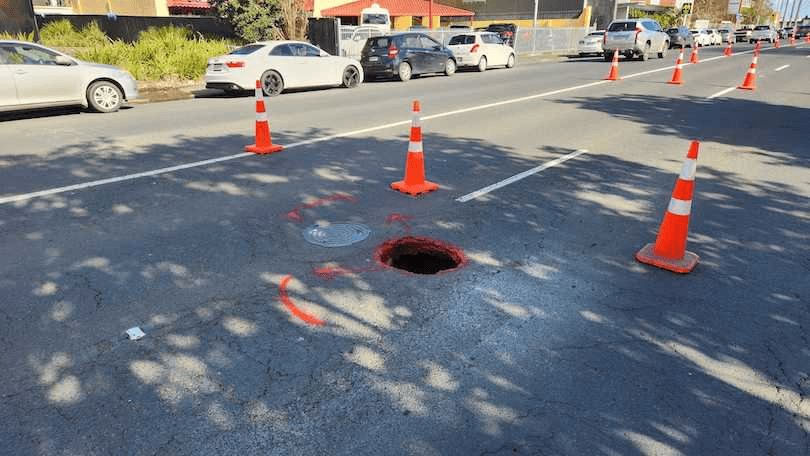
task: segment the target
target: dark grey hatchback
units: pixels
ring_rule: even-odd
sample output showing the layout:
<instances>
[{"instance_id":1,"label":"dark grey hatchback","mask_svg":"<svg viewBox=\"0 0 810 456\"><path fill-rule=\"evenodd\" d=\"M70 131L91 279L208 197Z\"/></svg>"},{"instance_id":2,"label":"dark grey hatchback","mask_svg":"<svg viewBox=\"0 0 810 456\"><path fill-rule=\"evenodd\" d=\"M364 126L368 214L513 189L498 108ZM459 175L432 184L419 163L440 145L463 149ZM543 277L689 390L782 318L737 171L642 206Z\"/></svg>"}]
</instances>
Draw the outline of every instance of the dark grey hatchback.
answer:
<instances>
[{"instance_id":1,"label":"dark grey hatchback","mask_svg":"<svg viewBox=\"0 0 810 456\"><path fill-rule=\"evenodd\" d=\"M444 73L449 76L456 72L456 62L451 50L425 34L409 32L374 37L368 39L362 51L360 59L366 78L382 76L391 77L397 77L403 81L407 81L414 75L429 73Z\"/></svg>"}]
</instances>

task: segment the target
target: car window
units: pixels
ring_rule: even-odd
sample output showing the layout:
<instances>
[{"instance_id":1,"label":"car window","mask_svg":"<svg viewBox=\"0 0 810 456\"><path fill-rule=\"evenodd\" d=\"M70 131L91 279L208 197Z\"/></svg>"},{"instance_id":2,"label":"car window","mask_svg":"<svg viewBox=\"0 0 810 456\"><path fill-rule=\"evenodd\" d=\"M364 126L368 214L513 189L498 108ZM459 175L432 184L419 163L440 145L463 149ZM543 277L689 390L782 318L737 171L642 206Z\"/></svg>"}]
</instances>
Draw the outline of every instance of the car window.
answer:
<instances>
[{"instance_id":1,"label":"car window","mask_svg":"<svg viewBox=\"0 0 810 456\"><path fill-rule=\"evenodd\" d=\"M769 26L765 25L767 26L757 26L753 29L756 30L769 30Z\"/></svg>"},{"instance_id":2,"label":"car window","mask_svg":"<svg viewBox=\"0 0 810 456\"><path fill-rule=\"evenodd\" d=\"M50 50L36 46L24 44L4 46L7 53L7 58L11 64L42 65L57 65L55 59L58 54Z\"/></svg>"},{"instance_id":3,"label":"car window","mask_svg":"<svg viewBox=\"0 0 810 456\"><path fill-rule=\"evenodd\" d=\"M630 31L634 31L636 27L635 26L635 22L615 22L610 24L608 31L613 32Z\"/></svg>"},{"instance_id":4,"label":"car window","mask_svg":"<svg viewBox=\"0 0 810 456\"><path fill-rule=\"evenodd\" d=\"M298 52L303 51L303 54L298 55L302 55L309 57L320 57L322 51L314 46L306 44L299 44L301 51Z\"/></svg>"},{"instance_id":5,"label":"car window","mask_svg":"<svg viewBox=\"0 0 810 456\"><path fill-rule=\"evenodd\" d=\"M390 41L388 37L374 37L376 38L371 38L367 41L370 43L370 47L375 48L388 48L390 45Z\"/></svg>"},{"instance_id":6,"label":"car window","mask_svg":"<svg viewBox=\"0 0 810 456\"><path fill-rule=\"evenodd\" d=\"M475 37L472 35L456 35L451 38L448 44L450 45L454 45L473 44L475 41Z\"/></svg>"},{"instance_id":7,"label":"car window","mask_svg":"<svg viewBox=\"0 0 810 456\"><path fill-rule=\"evenodd\" d=\"M421 48L422 44L420 41L418 36L412 35L408 35L403 38L401 47L405 48L416 49Z\"/></svg>"},{"instance_id":8,"label":"car window","mask_svg":"<svg viewBox=\"0 0 810 456\"><path fill-rule=\"evenodd\" d=\"M269 55L276 56L292 56L295 54L289 44L282 44L274 47L269 53Z\"/></svg>"},{"instance_id":9,"label":"car window","mask_svg":"<svg viewBox=\"0 0 810 456\"><path fill-rule=\"evenodd\" d=\"M421 48L431 49L442 46L439 43L428 36L421 36L419 37L421 44Z\"/></svg>"},{"instance_id":10,"label":"car window","mask_svg":"<svg viewBox=\"0 0 810 456\"><path fill-rule=\"evenodd\" d=\"M229 52L229 54L236 55L245 55L250 54L266 46L265 45L259 44L255 44L251 45L247 45Z\"/></svg>"},{"instance_id":11,"label":"car window","mask_svg":"<svg viewBox=\"0 0 810 456\"><path fill-rule=\"evenodd\" d=\"M499 36L491 33L481 34L481 39L484 43L493 44L503 44L503 42Z\"/></svg>"}]
</instances>

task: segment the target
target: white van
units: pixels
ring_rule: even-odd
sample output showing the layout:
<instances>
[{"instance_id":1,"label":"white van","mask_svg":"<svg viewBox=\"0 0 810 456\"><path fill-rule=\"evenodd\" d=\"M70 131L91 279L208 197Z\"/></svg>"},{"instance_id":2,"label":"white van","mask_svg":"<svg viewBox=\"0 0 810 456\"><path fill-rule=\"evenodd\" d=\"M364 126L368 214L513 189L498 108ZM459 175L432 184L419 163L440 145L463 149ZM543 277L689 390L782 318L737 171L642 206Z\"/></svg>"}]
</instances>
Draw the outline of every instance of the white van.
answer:
<instances>
[{"instance_id":1,"label":"white van","mask_svg":"<svg viewBox=\"0 0 810 456\"><path fill-rule=\"evenodd\" d=\"M381 8L378 3L373 3L370 7L363 9L360 16L360 26L369 26L379 28L384 33L390 32L391 28L391 20L389 12L386 8Z\"/></svg>"}]
</instances>

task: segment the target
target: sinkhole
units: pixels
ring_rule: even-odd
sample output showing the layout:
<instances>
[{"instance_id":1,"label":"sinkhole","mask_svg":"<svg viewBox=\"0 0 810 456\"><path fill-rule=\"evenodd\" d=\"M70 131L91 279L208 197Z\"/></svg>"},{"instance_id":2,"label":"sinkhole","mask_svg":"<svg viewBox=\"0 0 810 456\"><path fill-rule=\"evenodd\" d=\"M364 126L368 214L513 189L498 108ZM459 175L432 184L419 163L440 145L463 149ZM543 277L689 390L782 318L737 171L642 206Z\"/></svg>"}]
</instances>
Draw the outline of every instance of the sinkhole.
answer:
<instances>
[{"instance_id":1,"label":"sinkhole","mask_svg":"<svg viewBox=\"0 0 810 456\"><path fill-rule=\"evenodd\" d=\"M462 250L448 243L434 239L408 236L403 238L386 241L377 248L376 257L377 261L385 266L391 267L416 274L430 275L457 269L465 265L466 259Z\"/></svg>"}]
</instances>

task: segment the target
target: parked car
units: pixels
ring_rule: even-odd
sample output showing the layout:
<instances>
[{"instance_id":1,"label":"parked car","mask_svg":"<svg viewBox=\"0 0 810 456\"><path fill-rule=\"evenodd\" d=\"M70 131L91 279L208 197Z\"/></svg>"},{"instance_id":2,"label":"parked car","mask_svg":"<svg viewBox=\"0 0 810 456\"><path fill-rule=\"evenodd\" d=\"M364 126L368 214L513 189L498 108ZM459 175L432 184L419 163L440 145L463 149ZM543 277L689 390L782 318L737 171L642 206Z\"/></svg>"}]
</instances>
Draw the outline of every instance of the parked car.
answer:
<instances>
[{"instance_id":1,"label":"parked car","mask_svg":"<svg viewBox=\"0 0 810 456\"><path fill-rule=\"evenodd\" d=\"M669 36L663 30L656 20L649 19L614 20L607 28L603 39L604 61L610 61L616 50L627 58L637 56L642 60L647 60L652 52L657 52L659 58L664 58L670 44Z\"/></svg>"},{"instance_id":2,"label":"parked car","mask_svg":"<svg viewBox=\"0 0 810 456\"><path fill-rule=\"evenodd\" d=\"M512 23L499 23L497 24L491 24L486 27L486 31L497 33L499 36L508 46L513 47L515 46L515 39L517 34L518 26Z\"/></svg>"},{"instance_id":3,"label":"parked car","mask_svg":"<svg viewBox=\"0 0 810 456\"><path fill-rule=\"evenodd\" d=\"M364 80L363 67L357 60L346 57L333 56L309 43L286 40L277 40L252 43L234 50L227 54L209 59L204 79L206 88L223 90L227 92L249 90L255 88L257 79L260 81L264 94L268 96L276 96L286 89L333 86L356 87Z\"/></svg>"},{"instance_id":4,"label":"parked car","mask_svg":"<svg viewBox=\"0 0 810 456\"><path fill-rule=\"evenodd\" d=\"M721 44L730 42L729 41L729 36L732 36L731 37L732 42L735 38L734 37L734 31L733 29L725 28L720 28L719 32L721 36Z\"/></svg>"},{"instance_id":5,"label":"parked car","mask_svg":"<svg viewBox=\"0 0 810 456\"><path fill-rule=\"evenodd\" d=\"M749 25L745 25L735 31L735 42L749 42L751 35L753 31L753 26Z\"/></svg>"},{"instance_id":6,"label":"parked car","mask_svg":"<svg viewBox=\"0 0 810 456\"><path fill-rule=\"evenodd\" d=\"M803 38L806 36L810 35L810 25L800 25L796 27L796 31L795 36L798 40L798 38Z\"/></svg>"},{"instance_id":7,"label":"parked car","mask_svg":"<svg viewBox=\"0 0 810 456\"><path fill-rule=\"evenodd\" d=\"M722 38L718 30L716 29L706 29L706 31L710 38L711 45L717 45L722 44Z\"/></svg>"},{"instance_id":8,"label":"parked car","mask_svg":"<svg viewBox=\"0 0 810 456\"><path fill-rule=\"evenodd\" d=\"M504 66L511 69L515 64L515 52L513 48L505 44L494 32L471 32L451 37L447 46L453 53L458 67L468 66L475 67L482 72L492 66Z\"/></svg>"},{"instance_id":9,"label":"parked car","mask_svg":"<svg viewBox=\"0 0 810 456\"><path fill-rule=\"evenodd\" d=\"M709 46L711 43L711 38L705 30L701 29L702 30L692 30L690 31L694 38L694 43L698 46Z\"/></svg>"},{"instance_id":10,"label":"parked car","mask_svg":"<svg viewBox=\"0 0 810 456\"><path fill-rule=\"evenodd\" d=\"M749 39L749 43L754 43L758 41L767 41L771 43L777 39L778 37L776 30L772 25L758 25L754 27L754 28Z\"/></svg>"},{"instance_id":11,"label":"parked car","mask_svg":"<svg viewBox=\"0 0 810 456\"><path fill-rule=\"evenodd\" d=\"M779 35L781 39L789 39L793 32L793 27L783 27L778 30Z\"/></svg>"},{"instance_id":12,"label":"parked car","mask_svg":"<svg viewBox=\"0 0 810 456\"><path fill-rule=\"evenodd\" d=\"M457 67L455 58L452 51L425 34L414 32L396 33L368 39L361 54L361 62L365 74L369 77L385 76L398 78L403 81L408 81L412 76L427 73L444 73L449 76L455 73Z\"/></svg>"},{"instance_id":13,"label":"parked car","mask_svg":"<svg viewBox=\"0 0 810 456\"><path fill-rule=\"evenodd\" d=\"M668 34L670 41L670 48L675 47L693 47L694 39L688 28L684 26L679 26L667 29L666 33Z\"/></svg>"},{"instance_id":14,"label":"parked car","mask_svg":"<svg viewBox=\"0 0 810 456\"><path fill-rule=\"evenodd\" d=\"M99 112L116 112L126 101L130 101L138 97L137 82L130 73L118 67L82 61L41 45L23 41L9 40L0 40L0 112L64 106L81 106Z\"/></svg>"},{"instance_id":15,"label":"parked car","mask_svg":"<svg viewBox=\"0 0 810 456\"><path fill-rule=\"evenodd\" d=\"M603 51L602 45L605 31L597 31L591 32L580 40L578 41L577 51L580 56L585 56L591 54L602 55Z\"/></svg>"}]
</instances>

